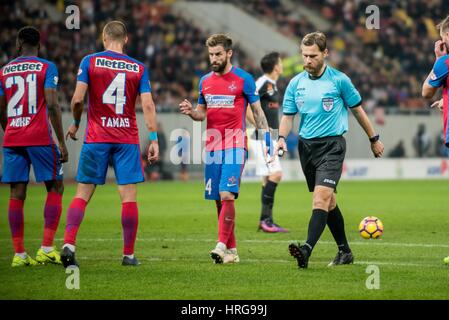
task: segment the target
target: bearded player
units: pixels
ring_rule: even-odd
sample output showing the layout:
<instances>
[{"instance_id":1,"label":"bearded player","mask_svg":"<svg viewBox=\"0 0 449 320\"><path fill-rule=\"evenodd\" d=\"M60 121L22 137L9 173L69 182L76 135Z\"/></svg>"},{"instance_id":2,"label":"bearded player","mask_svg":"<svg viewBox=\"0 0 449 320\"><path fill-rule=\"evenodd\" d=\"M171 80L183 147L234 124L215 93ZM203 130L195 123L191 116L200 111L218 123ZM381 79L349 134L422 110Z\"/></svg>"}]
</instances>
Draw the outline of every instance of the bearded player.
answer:
<instances>
[{"instance_id":1,"label":"bearded player","mask_svg":"<svg viewBox=\"0 0 449 320\"><path fill-rule=\"evenodd\" d=\"M264 134L269 135L267 121L261 107L254 80L247 72L231 64L232 51L232 39L223 34L214 34L206 40L212 71L200 79L198 104L195 110L187 99L179 104L181 113L189 116L195 121L207 120L205 183L205 198L209 200L215 200L218 216L218 240L216 246L209 254L215 263L234 263L239 262L234 231L235 227L235 209L234 202L239 194L241 176L247 156L247 141L245 124L246 110L248 102L252 109L257 129L265 129Z\"/></svg>"}]
</instances>

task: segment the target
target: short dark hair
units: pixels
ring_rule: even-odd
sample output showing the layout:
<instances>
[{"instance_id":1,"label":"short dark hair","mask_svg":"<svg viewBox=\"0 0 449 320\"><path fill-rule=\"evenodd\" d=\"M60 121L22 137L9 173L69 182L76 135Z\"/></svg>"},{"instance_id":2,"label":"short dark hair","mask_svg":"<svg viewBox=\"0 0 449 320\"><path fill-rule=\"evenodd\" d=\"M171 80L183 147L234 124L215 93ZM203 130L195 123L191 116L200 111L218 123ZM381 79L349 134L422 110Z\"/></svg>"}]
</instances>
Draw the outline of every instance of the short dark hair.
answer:
<instances>
[{"instance_id":1,"label":"short dark hair","mask_svg":"<svg viewBox=\"0 0 449 320\"><path fill-rule=\"evenodd\" d=\"M36 47L39 45L40 41L40 33L35 27L29 26L25 26L18 31L17 39L20 44L22 45L26 45L32 47Z\"/></svg>"},{"instance_id":2,"label":"short dark hair","mask_svg":"<svg viewBox=\"0 0 449 320\"><path fill-rule=\"evenodd\" d=\"M214 34L209 37L206 41L206 43L205 43L207 47L214 47L220 45L227 51L232 49L232 45L233 43L232 39L228 36L224 34Z\"/></svg>"},{"instance_id":3,"label":"short dark hair","mask_svg":"<svg viewBox=\"0 0 449 320\"><path fill-rule=\"evenodd\" d=\"M278 52L271 52L267 54L261 59L260 65L264 73L271 73L274 69L275 66L279 63L280 55Z\"/></svg>"},{"instance_id":4,"label":"short dark hair","mask_svg":"<svg viewBox=\"0 0 449 320\"><path fill-rule=\"evenodd\" d=\"M305 46L312 46L316 44L322 53L327 48L326 37L324 33L317 31L316 32L310 33L305 35L303 39L301 44Z\"/></svg>"}]
</instances>

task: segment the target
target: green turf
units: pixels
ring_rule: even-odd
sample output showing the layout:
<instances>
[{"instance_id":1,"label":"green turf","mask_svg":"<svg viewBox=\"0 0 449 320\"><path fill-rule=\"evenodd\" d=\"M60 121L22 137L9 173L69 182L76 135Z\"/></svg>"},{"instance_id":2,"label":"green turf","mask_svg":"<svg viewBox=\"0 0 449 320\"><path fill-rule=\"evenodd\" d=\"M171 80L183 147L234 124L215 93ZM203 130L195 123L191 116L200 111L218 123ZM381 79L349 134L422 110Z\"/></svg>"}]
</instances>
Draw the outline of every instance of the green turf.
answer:
<instances>
[{"instance_id":1,"label":"green turf","mask_svg":"<svg viewBox=\"0 0 449 320\"><path fill-rule=\"evenodd\" d=\"M343 182L339 185L338 202L345 217L346 229L355 257L355 264L330 269L326 267L337 251L328 229L315 249L307 270L299 270L287 250L289 240L305 238L311 211L311 197L304 183L282 183L276 195L275 216L277 223L292 230L287 234L267 234L256 232L259 215L260 184L243 184L240 198L237 202L236 234L241 263L234 265L214 265L208 255L215 243L217 224L214 203L203 200L203 187L200 182L182 183L148 183L139 185L140 221L136 254L143 264L137 268L125 268L120 265L122 248L119 198L114 184L99 187L87 209L78 237L77 256L80 263L80 290L68 290L65 286L67 275L62 267L54 266L14 269L10 265L13 254L7 218L8 187L0 187L0 282L0 299L448 299L449 267L443 264L443 258L449 255L449 190L447 181ZM44 186L30 186L25 207L25 247L34 255L40 244L43 226ZM381 240L364 240L358 235L357 228L361 218L374 214L384 221L385 232ZM365 283L370 274L366 273L367 266L373 264L380 268L380 290L367 290ZM75 185L67 185L65 194L62 217L56 243L60 246L64 228L67 208L75 191Z\"/></svg>"}]
</instances>

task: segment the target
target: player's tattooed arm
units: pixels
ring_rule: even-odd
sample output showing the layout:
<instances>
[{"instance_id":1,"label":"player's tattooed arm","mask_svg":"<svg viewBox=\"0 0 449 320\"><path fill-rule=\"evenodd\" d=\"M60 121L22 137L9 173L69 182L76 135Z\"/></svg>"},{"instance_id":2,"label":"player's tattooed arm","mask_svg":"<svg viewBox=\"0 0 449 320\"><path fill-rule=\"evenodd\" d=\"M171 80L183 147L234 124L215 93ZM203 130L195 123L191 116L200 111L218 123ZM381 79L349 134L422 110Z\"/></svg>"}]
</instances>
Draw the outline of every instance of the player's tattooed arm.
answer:
<instances>
[{"instance_id":1,"label":"player's tattooed arm","mask_svg":"<svg viewBox=\"0 0 449 320\"><path fill-rule=\"evenodd\" d=\"M57 98L57 89L44 89L45 99L47 106L48 113L51 123L56 135L61 155L60 161L64 163L68 161L68 153L67 148L65 144L63 129L62 122L61 110Z\"/></svg>"},{"instance_id":2,"label":"player's tattooed arm","mask_svg":"<svg viewBox=\"0 0 449 320\"><path fill-rule=\"evenodd\" d=\"M260 101L253 102L255 103L250 104L257 129L264 129L269 130L269 128L267 120L261 106Z\"/></svg>"},{"instance_id":3,"label":"player's tattooed arm","mask_svg":"<svg viewBox=\"0 0 449 320\"><path fill-rule=\"evenodd\" d=\"M251 108L247 108L246 119L251 125L256 126L256 124L253 113Z\"/></svg>"},{"instance_id":4,"label":"player's tattooed arm","mask_svg":"<svg viewBox=\"0 0 449 320\"><path fill-rule=\"evenodd\" d=\"M6 130L7 122L7 105L5 96L0 96L0 123L3 130L4 131Z\"/></svg>"}]
</instances>

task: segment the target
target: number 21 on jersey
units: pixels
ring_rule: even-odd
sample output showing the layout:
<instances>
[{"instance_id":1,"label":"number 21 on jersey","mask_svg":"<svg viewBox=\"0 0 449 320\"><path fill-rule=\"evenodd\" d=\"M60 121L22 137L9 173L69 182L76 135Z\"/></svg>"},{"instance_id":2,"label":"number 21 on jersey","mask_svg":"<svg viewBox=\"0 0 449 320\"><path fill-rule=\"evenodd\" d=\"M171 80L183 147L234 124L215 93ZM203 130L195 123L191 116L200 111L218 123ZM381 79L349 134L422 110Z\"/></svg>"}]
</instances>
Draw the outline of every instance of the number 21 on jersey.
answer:
<instances>
[{"instance_id":1,"label":"number 21 on jersey","mask_svg":"<svg viewBox=\"0 0 449 320\"><path fill-rule=\"evenodd\" d=\"M25 79L21 76L12 76L7 78L5 82L5 87L9 89L16 85L17 90L8 102L7 107L7 117L15 117L23 115L23 99L25 94L26 88L25 86L27 85L28 97L28 111L29 115L37 113L37 81L36 74L32 73L27 75Z\"/></svg>"}]
</instances>

